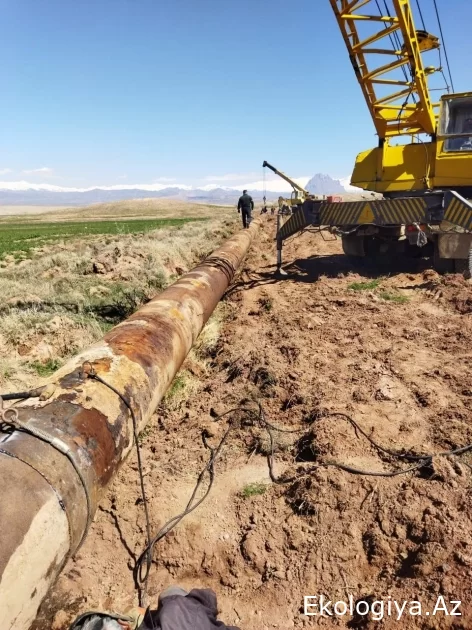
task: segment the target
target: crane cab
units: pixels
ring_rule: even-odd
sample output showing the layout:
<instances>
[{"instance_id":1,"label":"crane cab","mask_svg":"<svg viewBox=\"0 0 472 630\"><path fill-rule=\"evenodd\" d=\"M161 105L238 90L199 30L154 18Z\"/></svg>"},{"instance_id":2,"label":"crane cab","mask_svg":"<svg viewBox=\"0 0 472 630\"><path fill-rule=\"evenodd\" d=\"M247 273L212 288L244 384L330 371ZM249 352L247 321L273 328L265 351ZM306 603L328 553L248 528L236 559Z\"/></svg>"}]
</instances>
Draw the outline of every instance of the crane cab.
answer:
<instances>
[{"instance_id":1,"label":"crane cab","mask_svg":"<svg viewBox=\"0 0 472 630\"><path fill-rule=\"evenodd\" d=\"M465 93L463 94L447 95L442 97L439 124L438 136L442 141L442 150L446 153L462 151L472 151L472 93Z\"/></svg>"},{"instance_id":2,"label":"crane cab","mask_svg":"<svg viewBox=\"0 0 472 630\"><path fill-rule=\"evenodd\" d=\"M447 94L442 97L440 103L436 135L429 141L420 140L413 136L411 142L394 146L386 141L382 146L360 153L357 157L351 183L363 189L382 193L388 196L430 190L454 190L465 197L472 199L472 91L467 93Z\"/></svg>"},{"instance_id":3,"label":"crane cab","mask_svg":"<svg viewBox=\"0 0 472 630\"><path fill-rule=\"evenodd\" d=\"M442 96L441 100L438 126L436 160L434 176L434 188L452 188L469 197L472 195L472 92Z\"/></svg>"}]
</instances>

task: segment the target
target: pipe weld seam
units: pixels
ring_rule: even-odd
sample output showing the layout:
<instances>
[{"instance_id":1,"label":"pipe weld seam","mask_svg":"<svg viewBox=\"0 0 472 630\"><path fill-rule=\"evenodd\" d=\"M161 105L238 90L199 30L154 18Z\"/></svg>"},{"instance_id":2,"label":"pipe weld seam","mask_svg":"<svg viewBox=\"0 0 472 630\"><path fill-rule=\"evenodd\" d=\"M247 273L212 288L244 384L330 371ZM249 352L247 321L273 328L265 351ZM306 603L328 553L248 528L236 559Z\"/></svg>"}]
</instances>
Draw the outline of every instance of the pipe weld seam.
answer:
<instances>
[{"instance_id":1,"label":"pipe weld seam","mask_svg":"<svg viewBox=\"0 0 472 630\"><path fill-rule=\"evenodd\" d=\"M82 545L87 535L93 518L92 507L92 503L85 479L79 466L75 460L71 447L58 437L52 436L46 432L31 426L18 420L12 420L4 419L4 423L11 426L16 430L23 431L47 443L68 459L80 480L85 495L87 507L87 515L86 526L76 550L71 553L75 553ZM39 473L51 485L59 498L61 506L67 514L69 526L69 534L72 541L72 528L69 517L65 505L57 491L42 473L29 463L29 466ZM17 459L22 460L18 457L0 449L0 451Z\"/></svg>"},{"instance_id":2,"label":"pipe weld seam","mask_svg":"<svg viewBox=\"0 0 472 630\"><path fill-rule=\"evenodd\" d=\"M0 454L8 456L21 462L29 467L37 473L43 478L53 491L57 498L60 506L63 511L67 514L67 510L64 502L56 487L51 483L44 473L39 470L29 462L3 448L0 448ZM67 516L69 532L70 539L72 539L71 528L68 516Z\"/></svg>"}]
</instances>

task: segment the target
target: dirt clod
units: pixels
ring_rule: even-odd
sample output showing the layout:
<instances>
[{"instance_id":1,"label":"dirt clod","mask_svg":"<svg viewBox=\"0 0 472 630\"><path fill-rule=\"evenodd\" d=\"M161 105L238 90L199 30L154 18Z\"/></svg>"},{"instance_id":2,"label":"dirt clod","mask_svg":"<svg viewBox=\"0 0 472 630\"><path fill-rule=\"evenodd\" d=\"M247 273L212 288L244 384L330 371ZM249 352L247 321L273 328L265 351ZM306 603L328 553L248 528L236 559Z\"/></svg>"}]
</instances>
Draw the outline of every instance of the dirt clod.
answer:
<instances>
[{"instance_id":1,"label":"dirt clod","mask_svg":"<svg viewBox=\"0 0 472 630\"><path fill-rule=\"evenodd\" d=\"M217 591L222 620L247 630L311 627L312 620L303 616L303 596L325 594L334 600L386 599L421 601L425 610L433 610L438 596L462 602L462 617L422 616L385 617L382 629L472 628L472 510L470 506L471 456L435 457L418 471L391 477L352 474L334 466L335 462L374 473L391 473L410 467L413 462L378 450L335 411L350 415L368 435L391 451L421 455L455 449L472 442L471 394L472 386L471 332L472 288L458 276L441 278L422 261L414 261L408 271L357 269L342 255L339 241L324 241L319 235L307 234L285 246L287 276L277 277L265 260L273 255L274 220L269 218L237 281L224 302L235 307L226 322L207 374L198 375L199 386L183 410L165 410L151 423L142 444L153 531L184 507L208 455L200 439L203 423L212 445L229 419L209 421L244 400L246 405L262 403L266 419L274 426L299 433L276 432L274 474L291 480L284 484L271 484L266 463L271 450L265 430L246 418L233 433L216 467L215 485L208 499L158 546L148 588L155 602L158 592L174 582L188 588L204 585ZM126 609L137 602L129 566L144 546L144 522L133 458L121 470L104 500L80 555L65 568L34 629L48 629L61 601L86 601L80 607ZM375 629L379 624L367 616L346 616L319 623L320 627ZM380 288L358 294L348 287L370 283L378 278ZM379 299L379 290L396 296L407 290L408 302ZM64 630L68 621L60 616L53 627ZM246 489L265 483L263 494ZM443 297L433 298L439 286Z\"/></svg>"}]
</instances>

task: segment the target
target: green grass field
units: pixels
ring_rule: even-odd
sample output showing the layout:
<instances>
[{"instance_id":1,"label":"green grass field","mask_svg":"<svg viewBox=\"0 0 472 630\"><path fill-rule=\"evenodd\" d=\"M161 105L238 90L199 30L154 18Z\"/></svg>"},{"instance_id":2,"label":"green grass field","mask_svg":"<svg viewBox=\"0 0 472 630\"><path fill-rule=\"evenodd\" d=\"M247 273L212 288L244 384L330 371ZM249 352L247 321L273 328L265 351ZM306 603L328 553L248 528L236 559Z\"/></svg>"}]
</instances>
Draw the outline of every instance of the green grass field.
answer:
<instances>
[{"instance_id":1,"label":"green grass field","mask_svg":"<svg viewBox=\"0 0 472 630\"><path fill-rule=\"evenodd\" d=\"M7 254L11 254L19 258L28 257L32 249L60 240L76 237L103 235L131 234L142 233L161 228L180 226L192 221L200 221L205 219L189 218L168 219L133 219L80 222L38 222L26 224L5 222L0 225L0 259Z\"/></svg>"}]
</instances>

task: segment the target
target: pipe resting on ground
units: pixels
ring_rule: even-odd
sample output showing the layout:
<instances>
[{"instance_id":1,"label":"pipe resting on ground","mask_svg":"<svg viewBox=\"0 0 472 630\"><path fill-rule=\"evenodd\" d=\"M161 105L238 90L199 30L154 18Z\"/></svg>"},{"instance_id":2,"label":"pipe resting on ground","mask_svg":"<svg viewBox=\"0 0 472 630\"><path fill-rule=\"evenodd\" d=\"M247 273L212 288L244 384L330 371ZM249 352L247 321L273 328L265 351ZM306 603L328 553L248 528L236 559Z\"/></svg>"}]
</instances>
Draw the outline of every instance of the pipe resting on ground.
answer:
<instances>
[{"instance_id":1,"label":"pipe resting on ground","mask_svg":"<svg viewBox=\"0 0 472 630\"><path fill-rule=\"evenodd\" d=\"M240 231L199 265L106 334L103 339L75 357L54 374L39 400L29 399L18 406L18 425L28 429L0 432L0 476L4 488L0 513L0 630L27 630L34 620L41 602L68 560L81 543L105 490L133 446L133 427L129 411L116 394L98 381L86 377L91 365L97 374L122 394L133 407L140 431L144 428L241 264L260 225L257 219L248 229Z\"/></svg>"}]
</instances>

